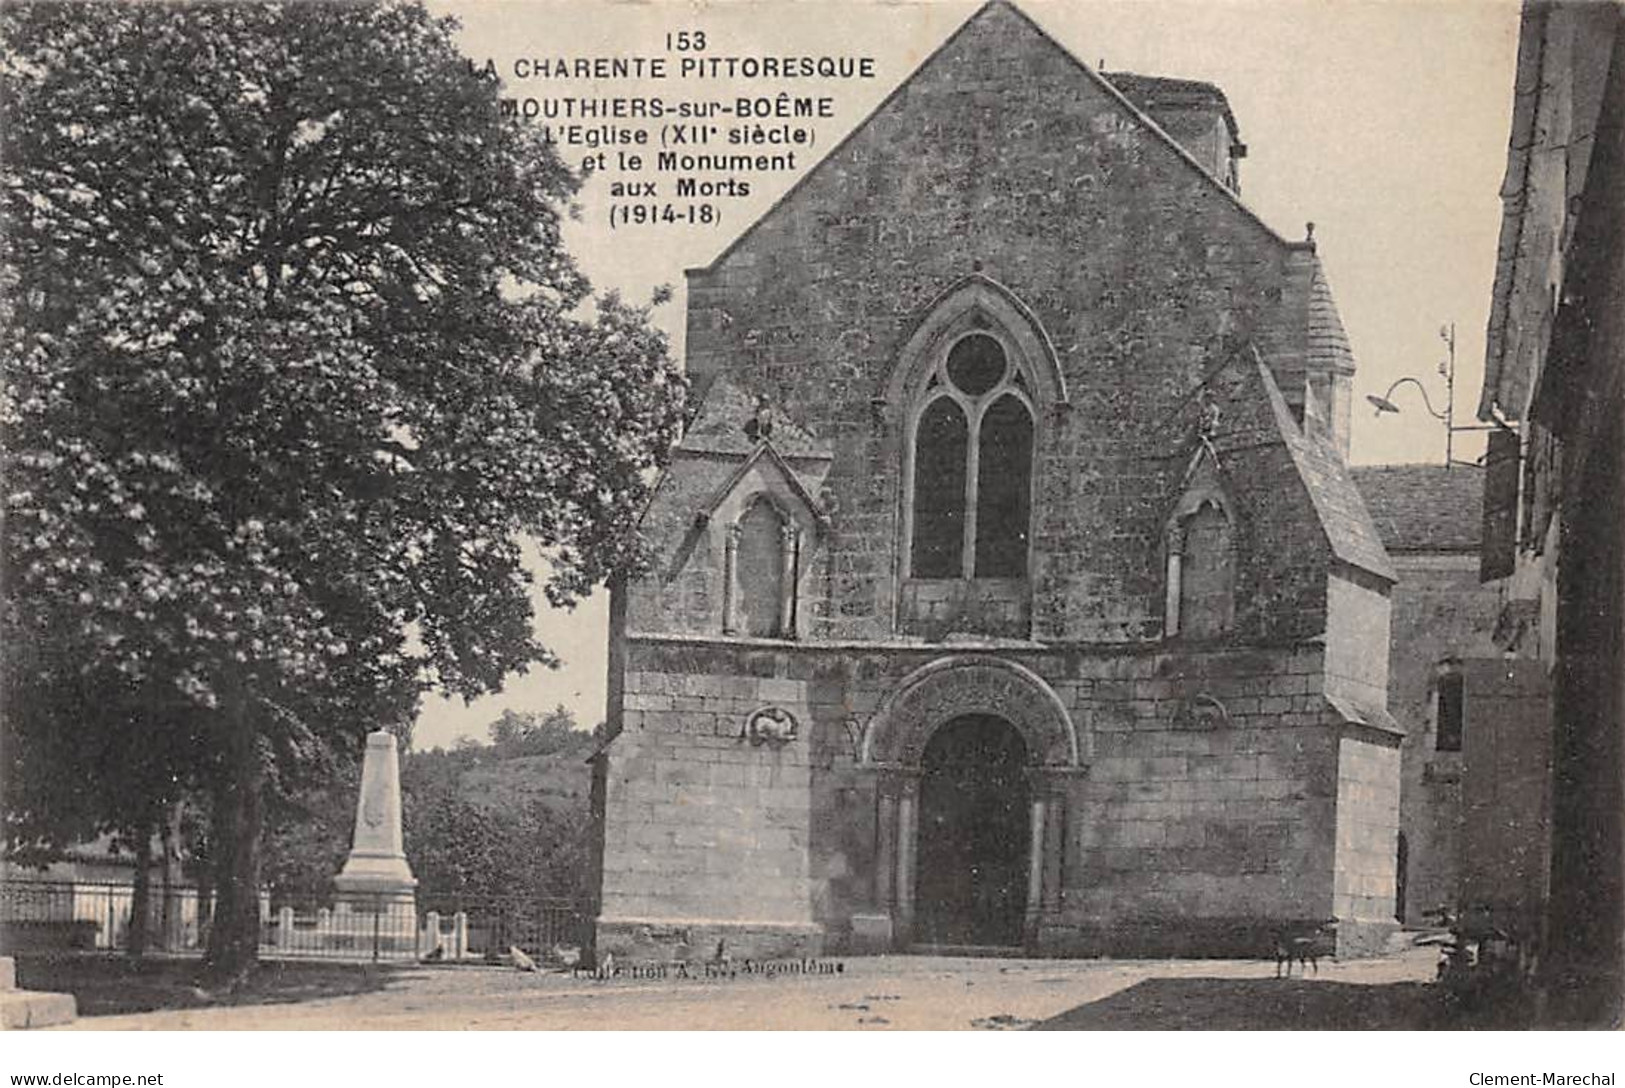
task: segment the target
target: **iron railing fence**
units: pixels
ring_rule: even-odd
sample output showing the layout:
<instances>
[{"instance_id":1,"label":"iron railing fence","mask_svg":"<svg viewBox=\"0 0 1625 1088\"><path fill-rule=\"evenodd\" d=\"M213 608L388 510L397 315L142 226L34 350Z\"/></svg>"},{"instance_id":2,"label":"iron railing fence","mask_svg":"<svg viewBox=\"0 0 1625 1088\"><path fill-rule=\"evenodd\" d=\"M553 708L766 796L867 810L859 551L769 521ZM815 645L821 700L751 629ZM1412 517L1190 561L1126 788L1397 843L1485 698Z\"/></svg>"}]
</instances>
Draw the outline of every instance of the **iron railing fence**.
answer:
<instances>
[{"instance_id":1,"label":"iron railing fence","mask_svg":"<svg viewBox=\"0 0 1625 1088\"><path fill-rule=\"evenodd\" d=\"M526 896L470 896L429 892L420 893L418 901L421 911L438 915L443 925L460 917L466 920L465 955L489 959L506 955L514 946L539 959L569 959L571 949L578 949L590 943L593 913L581 901L565 897Z\"/></svg>"},{"instance_id":2,"label":"iron railing fence","mask_svg":"<svg viewBox=\"0 0 1625 1088\"><path fill-rule=\"evenodd\" d=\"M111 951L129 947L135 902L133 885L117 882L32 880L7 877L0 880L0 946L8 951L59 950ZM149 948L182 953L199 951L205 943L211 903L192 886L167 886L154 881L148 901L147 926Z\"/></svg>"},{"instance_id":3,"label":"iron railing fence","mask_svg":"<svg viewBox=\"0 0 1625 1088\"><path fill-rule=\"evenodd\" d=\"M323 897L262 893L260 900L260 952L266 958L309 958L356 961L474 961L500 959L516 947L539 961L570 962L590 938L592 915L584 904L572 898L525 896L473 896L425 890L413 897L381 893L348 893ZM117 882L15 879L0 877L0 950L44 950L114 951L129 948L134 902L133 886ZM207 945L213 898L192 886L165 888L155 882L149 898L148 948L159 953L200 954Z\"/></svg>"}]
</instances>

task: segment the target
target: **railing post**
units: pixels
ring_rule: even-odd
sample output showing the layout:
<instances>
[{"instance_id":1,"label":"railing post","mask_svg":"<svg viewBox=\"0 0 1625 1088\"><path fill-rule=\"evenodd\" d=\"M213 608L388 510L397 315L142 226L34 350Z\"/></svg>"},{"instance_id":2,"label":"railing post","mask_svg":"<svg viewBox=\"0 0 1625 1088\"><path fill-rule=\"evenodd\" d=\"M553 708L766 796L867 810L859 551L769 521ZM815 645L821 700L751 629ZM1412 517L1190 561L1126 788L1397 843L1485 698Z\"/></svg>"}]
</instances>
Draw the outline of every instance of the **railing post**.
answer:
<instances>
[{"instance_id":1,"label":"railing post","mask_svg":"<svg viewBox=\"0 0 1625 1088\"><path fill-rule=\"evenodd\" d=\"M440 920L439 912L430 910L426 913L417 950L420 957L425 956L432 956L437 948L441 947Z\"/></svg>"},{"instance_id":2,"label":"railing post","mask_svg":"<svg viewBox=\"0 0 1625 1088\"><path fill-rule=\"evenodd\" d=\"M452 951L452 959L460 961L467 955L469 940L469 924L467 912L459 910L453 916Z\"/></svg>"},{"instance_id":3,"label":"railing post","mask_svg":"<svg viewBox=\"0 0 1625 1088\"><path fill-rule=\"evenodd\" d=\"M373 904L372 951L372 961L376 963L380 958L381 915L383 906L382 894L375 894Z\"/></svg>"}]
</instances>

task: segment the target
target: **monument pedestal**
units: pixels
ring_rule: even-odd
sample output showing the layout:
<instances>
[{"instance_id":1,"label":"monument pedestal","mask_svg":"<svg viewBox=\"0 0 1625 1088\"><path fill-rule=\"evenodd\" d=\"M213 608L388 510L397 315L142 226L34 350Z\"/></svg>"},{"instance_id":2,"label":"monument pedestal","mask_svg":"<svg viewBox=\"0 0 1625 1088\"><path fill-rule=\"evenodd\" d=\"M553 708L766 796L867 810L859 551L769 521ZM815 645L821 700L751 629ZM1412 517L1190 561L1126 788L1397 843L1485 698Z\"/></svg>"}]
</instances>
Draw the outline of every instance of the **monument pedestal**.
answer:
<instances>
[{"instance_id":1,"label":"monument pedestal","mask_svg":"<svg viewBox=\"0 0 1625 1088\"><path fill-rule=\"evenodd\" d=\"M403 851L397 739L385 730L369 733L363 764L352 849L341 872L334 879L336 891L332 921L335 929L355 937L372 937L376 950L415 950L418 929L415 902L416 882Z\"/></svg>"},{"instance_id":2,"label":"monument pedestal","mask_svg":"<svg viewBox=\"0 0 1625 1088\"><path fill-rule=\"evenodd\" d=\"M412 900L417 881L411 873L403 848L397 743L394 735L382 730L368 734L359 792L352 848L341 872L334 880L341 900L356 902L382 897Z\"/></svg>"},{"instance_id":3,"label":"monument pedestal","mask_svg":"<svg viewBox=\"0 0 1625 1088\"><path fill-rule=\"evenodd\" d=\"M0 1029L22 1029L68 1023L75 1019L77 1011L75 996L66 994L21 990L16 987L14 959L0 956Z\"/></svg>"}]
</instances>

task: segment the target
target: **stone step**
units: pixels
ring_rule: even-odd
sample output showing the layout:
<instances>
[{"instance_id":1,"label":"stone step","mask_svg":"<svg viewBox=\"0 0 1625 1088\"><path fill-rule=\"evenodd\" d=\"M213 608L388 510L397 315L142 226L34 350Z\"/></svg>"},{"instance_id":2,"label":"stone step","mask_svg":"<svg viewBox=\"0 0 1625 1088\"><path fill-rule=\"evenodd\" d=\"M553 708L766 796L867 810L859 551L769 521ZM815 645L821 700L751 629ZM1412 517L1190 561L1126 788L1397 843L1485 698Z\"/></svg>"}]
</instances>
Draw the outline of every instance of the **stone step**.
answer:
<instances>
[{"instance_id":1,"label":"stone step","mask_svg":"<svg viewBox=\"0 0 1625 1088\"><path fill-rule=\"evenodd\" d=\"M71 1022L78 1014L74 995L21 990L16 987L15 963L12 957L0 957L0 1030L36 1028Z\"/></svg>"},{"instance_id":2,"label":"stone step","mask_svg":"<svg viewBox=\"0 0 1625 1088\"><path fill-rule=\"evenodd\" d=\"M1415 947L1415 939L1417 935L1414 931L1399 929L1389 935L1386 942L1386 950L1388 954L1401 954Z\"/></svg>"}]
</instances>

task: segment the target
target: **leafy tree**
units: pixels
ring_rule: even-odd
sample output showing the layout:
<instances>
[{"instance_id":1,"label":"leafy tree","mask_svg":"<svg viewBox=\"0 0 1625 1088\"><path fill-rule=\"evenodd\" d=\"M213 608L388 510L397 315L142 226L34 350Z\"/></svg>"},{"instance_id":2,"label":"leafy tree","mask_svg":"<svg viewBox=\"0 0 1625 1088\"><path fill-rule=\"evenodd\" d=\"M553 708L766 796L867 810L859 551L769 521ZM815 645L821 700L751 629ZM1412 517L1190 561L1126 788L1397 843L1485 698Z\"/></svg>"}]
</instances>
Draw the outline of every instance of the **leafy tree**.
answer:
<instances>
[{"instance_id":1,"label":"leafy tree","mask_svg":"<svg viewBox=\"0 0 1625 1088\"><path fill-rule=\"evenodd\" d=\"M543 715L532 711L520 712L508 708L487 728L490 738L499 755L505 757L521 755L548 755L580 746L590 735L578 729L574 716L561 704Z\"/></svg>"},{"instance_id":2,"label":"leafy tree","mask_svg":"<svg viewBox=\"0 0 1625 1088\"><path fill-rule=\"evenodd\" d=\"M463 777L470 761L416 757L403 782L404 835L408 860L419 883L419 897L449 910L491 899L581 898L586 890L589 817L587 802L557 804L538 797L520 798L491 796ZM523 759L531 766L537 757L498 754L488 747L493 762ZM575 751L558 751L541 759L573 760Z\"/></svg>"},{"instance_id":3,"label":"leafy tree","mask_svg":"<svg viewBox=\"0 0 1625 1088\"><path fill-rule=\"evenodd\" d=\"M275 905L291 902L298 906L328 896L352 844L360 776L358 762L342 766L329 781L303 789L275 794L268 799L261 873L262 884L271 892Z\"/></svg>"},{"instance_id":4,"label":"leafy tree","mask_svg":"<svg viewBox=\"0 0 1625 1088\"><path fill-rule=\"evenodd\" d=\"M142 796L165 776L206 785L219 896L209 952L214 970L235 981L255 958L264 798L313 784L379 722L404 728L426 687L473 698L552 654L535 641L520 535L534 536L550 560L549 600L562 605L642 558L633 530L650 475L680 423L681 384L645 311L605 296L583 317L589 289L560 244L559 223L577 182L534 131L501 114L494 83L474 77L452 44L453 25L409 3L175 5L21 2L0 7L0 170L5 229L0 238L0 360L4 368L4 640L46 666L36 679L5 671L7 786L86 772L90 794L55 821L53 789L7 835L72 836L78 820L115 824L130 817L112 772L91 758L30 769L75 700L106 704L79 727L117 749L154 752L160 769L135 781Z\"/></svg>"}]
</instances>

